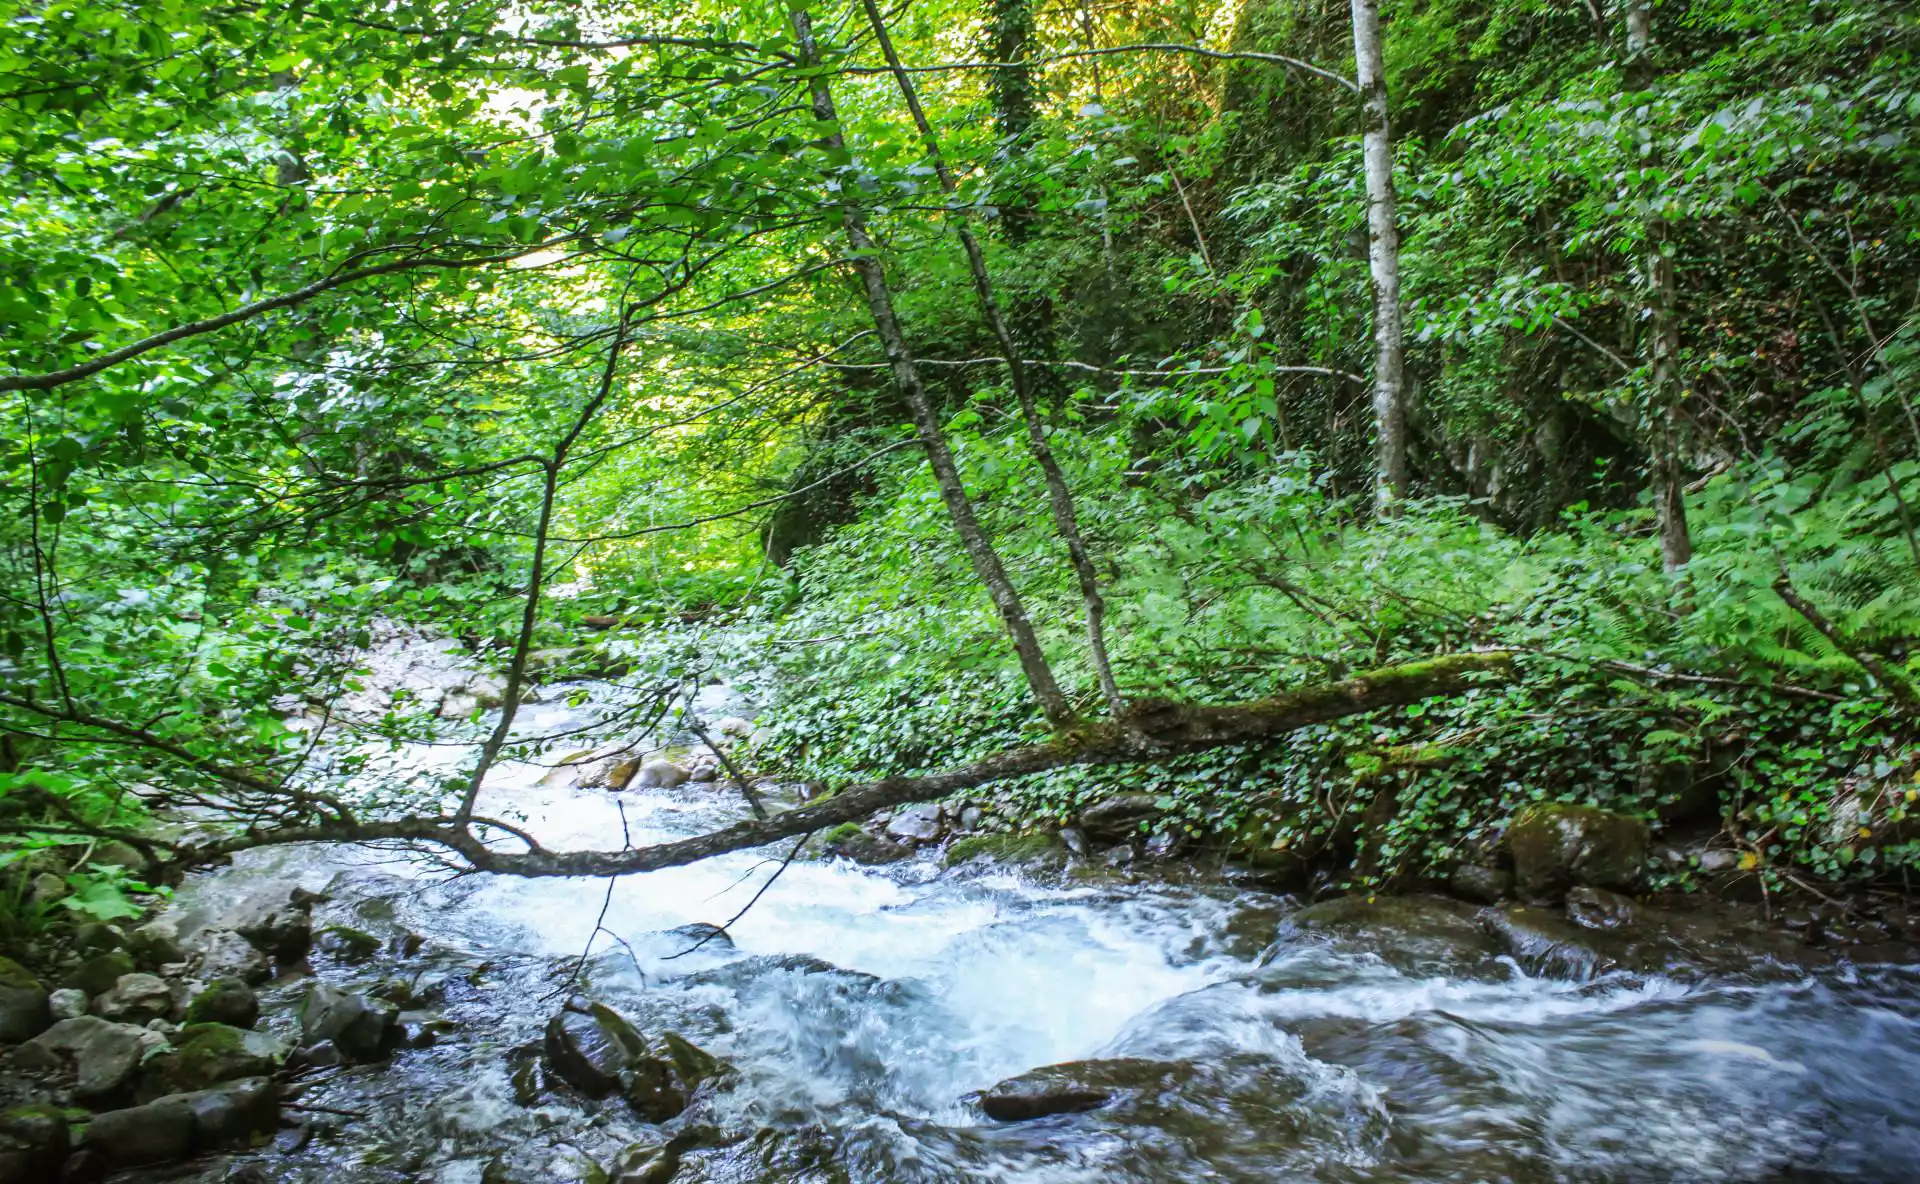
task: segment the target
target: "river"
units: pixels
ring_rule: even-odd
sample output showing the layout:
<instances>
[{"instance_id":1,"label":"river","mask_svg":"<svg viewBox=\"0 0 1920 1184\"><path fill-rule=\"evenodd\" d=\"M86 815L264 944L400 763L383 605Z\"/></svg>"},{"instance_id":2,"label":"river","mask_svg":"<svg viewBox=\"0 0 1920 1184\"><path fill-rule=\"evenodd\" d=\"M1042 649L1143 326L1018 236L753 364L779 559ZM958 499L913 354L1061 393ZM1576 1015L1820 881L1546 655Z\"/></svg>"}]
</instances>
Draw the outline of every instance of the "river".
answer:
<instances>
[{"instance_id":1,"label":"river","mask_svg":"<svg viewBox=\"0 0 1920 1184\"><path fill-rule=\"evenodd\" d=\"M1920 974L1898 965L1830 959L1810 969L1756 956L1707 975L1609 974L1587 982L1530 976L1476 935L1467 909L1433 902L1392 912L1394 924L1298 925L1294 902L1213 882L1023 871L982 861L947 870L934 851L886 868L815 859L794 862L722 939L699 946L685 926L726 921L760 891L785 850L744 852L614 883L470 876L403 852L290 849L252 853L186 884L175 907L183 918L210 914L266 881L328 891L315 921L364 928L403 950L360 963L315 953L316 974L359 989L399 974L421 1000L409 1019L452 1021L438 1044L400 1051L389 1066L330 1071L301 1098L306 1128L200 1172L200 1179L465 1184L591 1179L651 1130L616 1100L595 1105L516 1073L568 992L612 1004L646 1030L674 1030L732 1063L739 1075L700 1118L752 1138L688 1152L673 1181L1036 1181L1902 1181L1920 1178ZM617 793L542 782L544 768L508 764L490 782L481 812L518 818L549 847L611 847L699 833L740 816L739 800L714 785ZM968 1096L1039 1065L1120 1057L1121 1093L1106 1107L1019 1123L987 1121ZM410 745L382 758L387 771L457 767L466 749ZM525 708L524 734L572 727L591 704ZM269 1026L290 1031L298 980L269 989ZM577 982L568 973L591 937L594 951Z\"/></svg>"}]
</instances>

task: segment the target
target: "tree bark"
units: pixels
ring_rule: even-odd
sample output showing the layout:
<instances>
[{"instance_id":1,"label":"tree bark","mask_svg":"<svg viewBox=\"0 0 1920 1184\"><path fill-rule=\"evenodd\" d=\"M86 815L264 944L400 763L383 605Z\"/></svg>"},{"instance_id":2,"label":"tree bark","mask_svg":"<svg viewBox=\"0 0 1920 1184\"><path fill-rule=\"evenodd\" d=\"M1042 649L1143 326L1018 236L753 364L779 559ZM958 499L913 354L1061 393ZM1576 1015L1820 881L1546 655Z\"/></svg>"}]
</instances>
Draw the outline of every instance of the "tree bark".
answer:
<instances>
[{"instance_id":1,"label":"tree bark","mask_svg":"<svg viewBox=\"0 0 1920 1184\"><path fill-rule=\"evenodd\" d=\"M313 842L401 841L439 844L457 853L476 870L531 877L606 876L660 870L864 819L877 810L936 799L993 782L1070 766L1130 764L1229 746L1268 742L1303 727L1464 690L1512 676L1512 655L1502 650L1443 656L1370 671L1336 683L1306 687L1252 703L1225 707L1137 701L1122 718L1065 732L1046 743L1008 749L948 772L916 777L893 777L850 787L823 802L784 812L764 821L747 821L707 834L641 848L609 851L547 851L522 834L526 851L499 851L448 819L417 817L359 823L327 823L247 833L180 850L176 863L206 863L254 847Z\"/></svg>"},{"instance_id":2,"label":"tree bark","mask_svg":"<svg viewBox=\"0 0 1920 1184\"><path fill-rule=\"evenodd\" d=\"M980 245L966 222L967 215L953 203L958 188L916 90L895 49L876 0L863 0L867 17L921 137L944 193L950 200L949 212L966 256L982 314L1003 351L1009 379L1024 422L1030 450L1043 475L1056 532L1065 543L1084 603L1090 657L1109 710L1117 715L1125 705L1111 666L1104 633L1105 604L1097 575L1078 522L1073 496L1048 440L1038 407L1030 373L1000 308Z\"/></svg>"},{"instance_id":3,"label":"tree bark","mask_svg":"<svg viewBox=\"0 0 1920 1184\"><path fill-rule=\"evenodd\" d=\"M1692 547L1684 502L1684 468L1681 456L1679 421L1678 333L1675 312L1675 281L1666 222L1657 207L1657 194L1644 222L1647 315L1652 384L1649 443L1652 459L1652 488L1664 571L1675 574L1691 561ZM1640 91L1653 84L1652 33L1649 0L1627 0L1626 13L1627 82Z\"/></svg>"},{"instance_id":4,"label":"tree bark","mask_svg":"<svg viewBox=\"0 0 1920 1184\"><path fill-rule=\"evenodd\" d=\"M851 250L851 263L859 277L896 386L911 415L948 513L977 574L995 605L1011 639L1027 681L1046 719L1057 728L1071 723L1075 713L1060 688L1040 646L1024 606L973 509L937 415L928 398L898 320L879 253L856 197L857 182L850 175L837 181L842 222ZM808 12L796 7L791 14L803 66L815 70L809 80L814 115L825 126L836 126L837 116L826 76L816 70L820 61ZM845 152L844 136L836 129L823 141L830 148Z\"/></svg>"},{"instance_id":5,"label":"tree bark","mask_svg":"<svg viewBox=\"0 0 1920 1184\"><path fill-rule=\"evenodd\" d=\"M1368 211L1370 277L1374 301L1375 370L1373 399L1376 439L1375 503L1385 512L1407 493L1409 473L1407 452L1403 333L1399 270L1399 253L1389 100L1385 81L1377 0L1351 0L1357 81L1361 92L1363 120L1363 159Z\"/></svg>"},{"instance_id":6,"label":"tree bark","mask_svg":"<svg viewBox=\"0 0 1920 1184\"><path fill-rule=\"evenodd\" d=\"M1032 0L991 0L992 60L1001 65L991 73L989 84L1003 162L1010 164L1018 158L1034 115L1034 91L1031 65L1033 32ZM1003 186L995 198L1001 223L1009 242L1019 245L1031 237L1032 217L1026 206L1026 195L1016 186Z\"/></svg>"}]
</instances>

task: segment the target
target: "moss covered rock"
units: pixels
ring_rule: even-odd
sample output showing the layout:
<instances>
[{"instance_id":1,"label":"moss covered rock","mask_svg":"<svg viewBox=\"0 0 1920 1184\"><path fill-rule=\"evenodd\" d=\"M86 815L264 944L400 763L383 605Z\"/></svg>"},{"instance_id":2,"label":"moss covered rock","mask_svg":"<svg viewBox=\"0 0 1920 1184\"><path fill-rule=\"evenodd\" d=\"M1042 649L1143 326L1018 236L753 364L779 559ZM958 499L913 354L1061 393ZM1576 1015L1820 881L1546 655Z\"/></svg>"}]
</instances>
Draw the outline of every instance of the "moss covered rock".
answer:
<instances>
[{"instance_id":1,"label":"moss covered rock","mask_svg":"<svg viewBox=\"0 0 1920 1184\"><path fill-rule=\"evenodd\" d=\"M0 1114L0 1180L25 1184L57 1180L69 1149L69 1130L66 1115L56 1108L43 1105L20 1106Z\"/></svg>"},{"instance_id":2,"label":"moss covered rock","mask_svg":"<svg viewBox=\"0 0 1920 1184\"><path fill-rule=\"evenodd\" d=\"M1506 840L1514 862L1516 892L1525 900L1559 902L1573 886L1583 885L1630 893L1638 890L1643 883L1649 848L1648 826L1642 819L1589 806L1563 803L1538 803L1520 811L1509 827Z\"/></svg>"},{"instance_id":3,"label":"moss covered rock","mask_svg":"<svg viewBox=\"0 0 1920 1184\"><path fill-rule=\"evenodd\" d=\"M132 955L117 950L98 954L87 959L66 976L63 985L84 991L90 998L109 992L121 978L137 970Z\"/></svg>"},{"instance_id":4,"label":"moss covered rock","mask_svg":"<svg viewBox=\"0 0 1920 1184\"><path fill-rule=\"evenodd\" d=\"M201 1090L227 1081L272 1075L283 1063L289 1051L287 1044L268 1034L217 1023L196 1023L182 1029L172 1052L151 1059L145 1067L146 1075L143 1092L153 1095Z\"/></svg>"},{"instance_id":5,"label":"moss covered rock","mask_svg":"<svg viewBox=\"0 0 1920 1184\"><path fill-rule=\"evenodd\" d=\"M258 997L250 986L238 978L222 978L215 980L195 995L186 1008L185 1020L190 1024L220 1024L240 1028L252 1028L258 1019L260 1010Z\"/></svg>"}]
</instances>

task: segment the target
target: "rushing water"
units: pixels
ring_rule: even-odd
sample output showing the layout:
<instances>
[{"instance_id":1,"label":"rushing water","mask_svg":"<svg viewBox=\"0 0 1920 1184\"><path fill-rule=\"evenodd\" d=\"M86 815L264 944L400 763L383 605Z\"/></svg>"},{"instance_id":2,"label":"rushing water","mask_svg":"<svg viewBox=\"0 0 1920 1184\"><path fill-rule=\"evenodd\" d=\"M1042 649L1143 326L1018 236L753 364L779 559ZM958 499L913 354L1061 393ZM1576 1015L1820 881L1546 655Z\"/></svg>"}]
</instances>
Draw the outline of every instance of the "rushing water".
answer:
<instances>
[{"instance_id":1,"label":"rushing water","mask_svg":"<svg viewBox=\"0 0 1920 1184\"><path fill-rule=\"evenodd\" d=\"M469 877L397 853L289 850L255 853L188 886L178 907L190 918L268 880L331 891L316 920L426 938L419 952L361 967L315 955L317 973L351 985L402 972L457 1030L434 1047L401 1051L391 1066L346 1071L306 1094L312 1135L250 1157L260 1180L481 1182L585 1179L647 1130L617 1100L594 1108L553 1089L517 1099L512 1074L568 989L613 1003L645 1029L678 1031L736 1065L740 1077L703 1118L760 1137L688 1155L675 1181L1900 1181L1920 1178L1920 976L1873 963L1676 979L1620 976L1582 983L1526 976L1451 914L1401 930L1290 927L1281 900L1225 887L1028 876L984 863L946 872L932 856L885 868L796 861L722 940L697 948L680 926L727 920L761 889L784 850L755 852L608 882ZM739 815L737 802L715 786L612 794L540 783L541 768L508 766L491 786L482 811L517 815L550 847L613 847L702 832ZM1137 1058L1129 1088L1104 1109L1020 1123L988 1122L968 1095L1037 1066L1091 1058ZM527 729L561 727L578 717L563 707L534 707ZM451 763L458 749L404 750L399 764ZM594 956L571 989L566 970L592 937Z\"/></svg>"}]
</instances>

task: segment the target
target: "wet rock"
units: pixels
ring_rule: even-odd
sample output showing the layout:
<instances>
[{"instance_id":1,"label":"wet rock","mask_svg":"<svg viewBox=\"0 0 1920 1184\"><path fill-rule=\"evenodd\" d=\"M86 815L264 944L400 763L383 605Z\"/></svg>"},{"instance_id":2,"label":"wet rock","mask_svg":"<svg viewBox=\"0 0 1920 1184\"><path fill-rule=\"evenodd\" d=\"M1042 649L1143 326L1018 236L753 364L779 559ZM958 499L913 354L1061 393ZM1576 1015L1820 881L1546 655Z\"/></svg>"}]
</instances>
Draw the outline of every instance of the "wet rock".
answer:
<instances>
[{"instance_id":1,"label":"wet rock","mask_svg":"<svg viewBox=\"0 0 1920 1184\"><path fill-rule=\"evenodd\" d=\"M896 842L908 844L930 843L937 840L942 833L943 827L940 808L937 803L918 803L897 811L887 824L885 833L888 838Z\"/></svg>"},{"instance_id":2,"label":"wet rock","mask_svg":"<svg viewBox=\"0 0 1920 1184\"><path fill-rule=\"evenodd\" d=\"M123 951L110 951L86 959L66 976L63 985L84 991L91 999L111 990L122 977L135 971L133 957Z\"/></svg>"},{"instance_id":3,"label":"wet rock","mask_svg":"<svg viewBox=\"0 0 1920 1184\"><path fill-rule=\"evenodd\" d=\"M469 719L481 707L477 699L463 690L448 690L443 697L436 711L438 718L450 721Z\"/></svg>"},{"instance_id":4,"label":"wet rock","mask_svg":"<svg viewBox=\"0 0 1920 1184\"><path fill-rule=\"evenodd\" d=\"M912 857L913 851L911 847L857 828L850 828L844 833L837 833L828 839L825 847L828 851L864 865L882 865L901 861Z\"/></svg>"},{"instance_id":5,"label":"wet rock","mask_svg":"<svg viewBox=\"0 0 1920 1184\"><path fill-rule=\"evenodd\" d=\"M0 1114L0 1180L15 1184L38 1184L57 1180L69 1153L69 1128L66 1116L53 1107L41 1105L15 1107Z\"/></svg>"},{"instance_id":6,"label":"wet rock","mask_svg":"<svg viewBox=\"0 0 1920 1184\"><path fill-rule=\"evenodd\" d=\"M378 937L359 929L341 925L332 925L321 930L316 943L320 949L346 961L363 961L379 953L384 944Z\"/></svg>"},{"instance_id":7,"label":"wet rock","mask_svg":"<svg viewBox=\"0 0 1920 1184\"><path fill-rule=\"evenodd\" d=\"M188 1024L215 1023L240 1028L252 1028L259 1018L260 1008L258 997L249 985L237 978L223 978L214 980L192 997L186 1009L185 1018Z\"/></svg>"},{"instance_id":8,"label":"wet rock","mask_svg":"<svg viewBox=\"0 0 1920 1184\"><path fill-rule=\"evenodd\" d=\"M1495 975L1501 970L1494 958L1495 949L1476 922L1473 906L1444 897L1423 895L1395 896L1352 895L1316 903L1284 916L1276 930L1283 944L1305 938L1331 940L1378 958L1406 974Z\"/></svg>"},{"instance_id":9,"label":"wet rock","mask_svg":"<svg viewBox=\"0 0 1920 1184\"><path fill-rule=\"evenodd\" d=\"M94 1010L106 1019L138 1024L167 1017L174 1012L173 988L164 980L146 972L134 972L122 976L94 1002Z\"/></svg>"},{"instance_id":10,"label":"wet rock","mask_svg":"<svg viewBox=\"0 0 1920 1184\"><path fill-rule=\"evenodd\" d=\"M1079 816L1079 827L1089 841L1099 844L1110 844L1128 841L1139 836L1141 823L1157 818L1161 812L1152 794L1137 793L1112 796L1087 808Z\"/></svg>"},{"instance_id":11,"label":"wet rock","mask_svg":"<svg viewBox=\"0 0 1920 1184\"><path fill-rule=\"evenodd\" d=\"M185 961L188 955L181 942L177 924L172 919L160 918L136 928L129 934L128 946L139 965L150 970Z\"/></svg>"},{"instance_id":12,"label":"wet rock","mask_svg":"<svg viewBox=\"0 0 1920 1184\"><path fill-rule=\"evenodd\" d=\"M718 926L709 923L697 922L673 928L666 933L685 939L690 943L701 943L703 948L715 950L730 950L734 948L734 944L725 930Z\"/></svg>"},{"instance_id":13,"label":"wet rock","mask_svg":"<svg viewBox=\"0 0 1920 1184\"><path fill-rule=\"evenodd\" d=\"M397 1043L399 1038L398 1009L391 1003L346 991L324 983L315 983L306 998L301 1015L302 1044L310 1046L324 1041L332 1043L344 1059L351 1062L370 1062L384 1059Z\"/></svg>"},{"instance_id":14,"label":"wet rock","mask_svg":"<svg viewBox=\"0 0 1920 1184\"><path fill-rule=\"evenodd\" d=\"M147 1082L142 1089L152 1095L203 1090L221 1083L251 1077L268 1077L278 1070L292 1050L285 1042L269 1034L217 1023L201 1023L187 1026L180 1032L172 1052L153 1057L145 1067Z\"/></svg>"},{"instance_id":15,"label":"wet rock","mask_svg":"<svg viewBox=\"0 0 1920 1184\"><path fill-rule=\"evenodd\" d=\"M232 1145L273 1130L279 1118L278 1098L272 1082L265 1078L250 1078L225 1083L207 1090L163 1096L143 1105L95 1115L86 1128L82 1146L101 1155L108 1165L117 1168L164 1162Z\"/></svg>"},{"instance_id":16,"label":"wet rock","mask_svg":"<svg viewBox=\"0 0 1920 1184\"><path fill-rule=\"evenodd\" d=\"M957 826L964 831L972 831L978 829L985 817L984 810L978 805L969 805L962 808L957 817Z\"/></svg>"},{"instance_id":17,"label":"wet rock","mask_svg":"<svg viewBox=\"0 0 1920 1184\"><path fill-rule=\"evenodd\" d=\"M90 1001L84 991L76 988L62 988L51 992L48 998L49 1010L54 1021L69 1019L87 1014Z\"/></svg>"},{"instance_id":18,"label":"wet rock","mask_svg":"<svg viewBox=\"0 0 1920 1184\"><path fill-rule=\"evenodd\" d=\"M687 771L674 762L662 759L645 761L638 770L637 785L644 788L672 788L684 784L688 779Z\"/></svg>"},{"instance_id":19,"label":"wet rock","mask_svg":"<svg viewBox=\"0 0 1920 1184\"><path fill-rule=\"evenodd\" d=\"M666 1033L653 1045L623 1016L602 1004L590 1004L586 1011L566 1010L551 1018L545 1030L544 1049L548 1065L554 1074L587 1096L598 1099L618 1093L648 1122L664 1122L679 1115L700 1086L725 1074L725 1064L674 1033Z\"/></svg>"},{"instance_id":20,"label":"wet rock","mask_svg":"<svg viewBox=\"0 0 1920 1184\"><path fill-rule=\"evenodd\" d=\"M113 1095L128 1085L145 1056L168 1045L165 1036L135 1025L116 1023L89 1015L61 1021L21 1047L15 1058L20 1067L32 1069L70 1069L76 1075L75 1094L85 1099Z\"/></svg>"},{"instance_id":21,"label":"wet rock","mask_svg":"<svg viewBox=\"0 0 1920 1184\"><path fill-rule=\"evenodd\" d=\"M200 973L210 978L232 978L251 984L263 983L272 975L267 957L237 932L225 929L214 929L198 934L194 943L197 947Z\"/></svg>"},{"instance_id":22,"label":"wet rock","mask_svg":"<svg viewBox=\"0 0 1920 1184\"><path fill-rule=\"evenodd\" d=\"M0 956L0 1041L12 1043L28 1040L46 1029L52 1021L47 990L27 969L10 958Z\"/></svg>"},{"instance_id":23,"label":"wet rock","mask_svg":"<svg viewBox=\"0 0 1920 1184\"><path fill-rule=\"evenodd\" d=\"M607 1173L608 1184L669 1184L680 1168L680 1151L670 1143L663 1142L633 1143L622 1149L609 1167Z\"/></svg>"},{"instance_id":24,"label":"wet rock","mask_svg":"<svg viewBox=\"0 0 1920 1184\"><path fill-rule=\"evenodd\" d=\"M1631 900L1616 893L1585 886L1578 886L1568 891L1566 907L1568 919L1583 928L1594 930L1609 930L1618 929L1631 924L1634 918L1634 908Z\"/></svg>"},{"instance_id":25,"label":"wet rock","mask_svg":"<svg viewBox=\"0 0 1920 1184\"><path fill-rule=\"evenodd\" d=\"M1088 852L1089 848L1088 837L1077 827L1062 827L1057 834L1062 845L1073 855L1084 857Z\"/></svg>"},{"instance_id":26,"label":"wet rock","mask_svg":"<svg viewBox=\"0 0 1920 1184\"><path fill-rule=\"evenodd\" d=\"M1503 908L1489 908L1479 913L1479 923L1527 973L1537 976L1586 982L1617 967L1616 960L1591 944L1591 935L1556 913L1518 905Z\"/></svg>"},{"instance_id":27,"label":"wet rock","mask_svg":"<svg viewBox=\"0 0 1920 1184\"><path fill-rule=\"evenodd\" d=\"M1504 869L1477 863L1461 863L1454 867L1449 877L1447 888L1454 896L1484 904L1496 904L1511 892L1514 874Z\"/></svg>"},{"instance_id":28,"label":"wet rock","mask_svg":"<svg viewBox=\"0 0 1920 1184\"><path fill-rule=\"evenodd\" d=\"M313 896L297 888L269 887L254 894L230 911L215 928L237 932L258 950L282 961L296 960L305 956L312 944L313 930L311 914Z\"/></svg>"},{"instance_id":29,"label":"wet rock","mask_svg":"<svg viewBox=\"0 0 1920 1184\"><path fill-rule=\"evenodd\" d=\"M1641 886L1649 851L1648 829L1641 819L1588 806L1559 803L1537 803L1521 811L1508 828L1506 841L1514 860L1517 893L1527 901L1558 902L1570 887L1584 885L1631 893Z\"/></svg>"},{"instance_id":30,"label":"wet rock","mask_svg":"<svg viewBox=\"0 0 1920 1184\"><path fill-rule=\"evenodd\" d=\"M554 1016L546 1026L544 1047L549 1065L557 1076L590 1098L602 1098L621 1088L623 1073L633 1061L647 1054L644 1038L623 1016L602 1005L591 1005L590 1012L564 1011Z\"/></svg>"},{"instance_id":31,"label":"wet rock","mask_svg":"<svg viewBox=\"0 0 1920 1184\"><path fill-rule=\"evenodd\" d=\"M1134 1058L1121 1058L1067 1063L1040 1068L1001 1082L978 1095L975 1101L984 1114L995 1121L1015 1122L1096 1109L1130 1093L1165 1091L1191 1072L1182 1065Z\"/></svg>"},{"instance_id":32,"label":"wet rock","mask_svg":"<svg viewBox=\"0 0 1920 1184\"><path fill-rule=\"evenodd\" d=\"M701 760L693 763L689 770L689 779L692 783L703 784L709 784L719 780L720 768L717 762L708 760Z\"/></svg>"}]
</instances>

